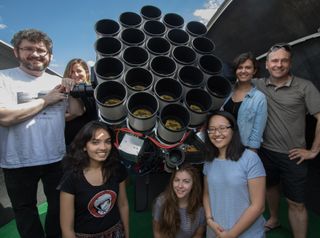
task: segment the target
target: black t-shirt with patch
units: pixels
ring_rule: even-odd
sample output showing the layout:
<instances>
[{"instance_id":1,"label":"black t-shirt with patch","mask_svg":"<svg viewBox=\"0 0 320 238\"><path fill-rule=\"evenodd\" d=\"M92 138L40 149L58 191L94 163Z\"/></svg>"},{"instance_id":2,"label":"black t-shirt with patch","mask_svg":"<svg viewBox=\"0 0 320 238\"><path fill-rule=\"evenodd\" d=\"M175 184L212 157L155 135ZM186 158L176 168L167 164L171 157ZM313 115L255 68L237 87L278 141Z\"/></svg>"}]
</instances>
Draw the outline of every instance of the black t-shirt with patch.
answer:
<instances>
[{"instance_id":1,"label":"black t-shirt with patch","mask_svg":"<svg viewBox=\"0 0 320 238\"><path fill-rule=\"evenodd\" d=\"M116 176L111 176L105 184L98 186L91 185L86 179L83 174L80 176L72 173L64 177L60 186L61 191L75 195L75 208L74 229L76 233L92 234L102 232L112 227L120 221L120 216L117 204L117 199L119 191L119 184L127 178L127 171L123 165L119 163L119 166Z\"/></svg>"}]
</instances>

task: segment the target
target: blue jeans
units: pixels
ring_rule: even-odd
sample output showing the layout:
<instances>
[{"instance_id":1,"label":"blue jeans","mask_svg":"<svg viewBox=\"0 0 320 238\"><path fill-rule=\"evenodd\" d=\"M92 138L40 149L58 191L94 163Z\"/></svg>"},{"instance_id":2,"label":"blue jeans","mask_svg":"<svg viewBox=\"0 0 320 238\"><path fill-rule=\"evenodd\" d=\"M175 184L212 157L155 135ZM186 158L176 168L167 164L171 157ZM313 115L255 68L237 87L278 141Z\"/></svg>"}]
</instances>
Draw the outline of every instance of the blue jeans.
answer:
<instances>
[{"instance_id":1,"label":"blue jeans","mask_svg":"<svg viewBox=\"0 0 320 238\"><path fill-rule=\"evenodd\" d=\"M61 162L57 162L55 163L38 166L10 169L3 169L6 187L15 215L17 227L21 238L56 238L61 237L61 234L59 220L59 192L56 188L60 181L62 174ZM37 208L37 195L38 183L41 179L48 204L48 208L45 223L45 229L42 228Z\"/></svg>"}]
</instances>

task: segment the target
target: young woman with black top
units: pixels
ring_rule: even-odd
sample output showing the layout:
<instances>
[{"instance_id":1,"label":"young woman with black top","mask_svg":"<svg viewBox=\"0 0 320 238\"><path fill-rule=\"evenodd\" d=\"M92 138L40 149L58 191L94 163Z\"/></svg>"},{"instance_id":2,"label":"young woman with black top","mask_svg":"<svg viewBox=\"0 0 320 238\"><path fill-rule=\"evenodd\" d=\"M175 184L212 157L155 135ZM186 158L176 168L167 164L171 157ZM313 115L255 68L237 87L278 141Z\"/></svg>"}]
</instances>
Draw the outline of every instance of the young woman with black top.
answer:
<instances>
[{"instance_id":1,"label":"young woman with black top","mask_svg":"<svg viewBox=\"0 0 320 238\"><path fill-rule=\"evenodd\" d=\"M124 166L119 162L116 149L113 145L113 132L103 122L92 121L85 125L79 132L70 146L70 152L64 157L65 172L60 185L60 221L62 232L64 238L73 238L77 237L86 238L110 237L129 238L129 211L125 185L125 180L127 176L127 172Z\"/></svg>"}]
</instances>

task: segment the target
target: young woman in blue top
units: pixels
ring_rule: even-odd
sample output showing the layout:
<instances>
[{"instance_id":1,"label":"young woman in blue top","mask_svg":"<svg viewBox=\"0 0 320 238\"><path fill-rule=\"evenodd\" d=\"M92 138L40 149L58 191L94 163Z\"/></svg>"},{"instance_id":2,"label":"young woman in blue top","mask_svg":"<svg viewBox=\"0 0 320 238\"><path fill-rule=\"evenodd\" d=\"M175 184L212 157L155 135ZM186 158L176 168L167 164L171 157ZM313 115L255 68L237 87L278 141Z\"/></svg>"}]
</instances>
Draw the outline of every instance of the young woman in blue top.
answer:
<instances>
[{"instance_id":1,"label":"young woman in blue top","mask_svg":"<svg viewBox=\"0 0 320 238\"><path fill-rule=\"evenodd\" d=\"M207 225L207 238L213 238L217 237L220 238L261 238L265 237L264 228L265 219L261 216L264 210L265 198L265 171L258 155L254 152L244 147L241 142L236 121L232 115L225 111L216 111L208 118L206 138L208 147L212 149L212 156L209 160L205 162L203 169L204 177L204 186L203 205L205 210Z\"/></svg>"},{"instance_id":2,"label":"young woman in blue top","mask_svg":"<svg viewBox=\"0 0 320 238\"><path fill-rule=\"evenodd\" d=\"M265 95L254 87L251 81L257 71L257 61L249 51L248 53L244 53L235 58L234 63L234 68L237 80L233 91L224 103L221 109L229 112L236 118L240 131L241 140L244 146L255 151L259 148L262 141L262 137L267 119L267 103Z\"/></svg>"}]
</instances>

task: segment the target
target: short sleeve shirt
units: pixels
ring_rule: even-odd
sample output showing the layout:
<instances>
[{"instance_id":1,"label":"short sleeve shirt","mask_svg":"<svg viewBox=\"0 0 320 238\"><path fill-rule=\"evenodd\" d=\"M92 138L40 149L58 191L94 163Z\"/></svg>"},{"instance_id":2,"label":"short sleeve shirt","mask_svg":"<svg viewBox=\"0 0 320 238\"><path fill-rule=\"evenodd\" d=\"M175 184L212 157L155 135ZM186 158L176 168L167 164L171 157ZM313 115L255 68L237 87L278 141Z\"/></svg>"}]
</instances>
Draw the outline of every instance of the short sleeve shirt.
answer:
<instances>
[{"instance_id":1,"label":"short sleeve shirt","mask_svg":"<svg viewBox=\"0 0 320 238\"><path fill-rule=\"evenodd\" d=\"M83 174L79 175L74 173L65 174L60 185L60 190L68 193L73 194L75 199L75 209L74 228L76 233L92 234L102 232L112 227L120 221L120 216L117 201L119 190L119 184L127 178L127 172L124 166L119 163L118 170L115 172L116 176L111 176L106 183L99 186L93 186L88 182Z\"/></svg>"},{"instance_id":2,"label":"short sleeve shirt","mask_svg":"<svg viewBox=\"0 0 320 238\"><path fill-rule=\"evenodd\" d=\"M180 226L180 230L178 234L177 233L176 238L191 238L199 227L205 225L205 215L203 207L200 207L197 212L196 218L192 223L191 218L188 214L186 208L179 208L180 218L181 222ZM163 195L160 195L156 200L156 201L153 208L153 219L158 222L161 218L162 209L164 201L164 199Z\"/></svg>"},{"instance_id":3,"label":"short sleeve shirt","mask_svg":"<svg viewBox=\"0 0 320 238\"><path fill-rule=\"evenodd\" d=\"M266 127L264 133L262 147L276 152L288 154L290 149L297 148L303 148L306 146L305 137L305 117L307 112L313 115L320 112L320 94L319 92L312 82L298 77L292 76L292 80L290 84L282 87L276 87L271 83L270 79L255 79L254 82L258 89L262 91L267 96L268 112L268 118Z\"/></svg>"},{"instance_id":4,"label":"short sleeve shirt","mask_svg":"<svg viewBox=\"0 0 320 238\"><path fill-rule=\"evenodd\" d=\"M203 173L207 177L210 205L212 215L215 221L223 227L223 228L228 230L232 228L239 219L243 213L250 205L250 196L248 186L248 180L265 176L265 171L262 162L256 153L250 150L245 150L241 158L237 161L216 158L211 162L207 162L204 164ZM265 221L263 217L259 216L255 222L245 231L238 238L260 238L264 237L264 225Z\"/></svg>"},{"instance_id":5,"label":"short sleeve shirt","mask_svg":"<svg viewBox=\"0 0 320 238\"><path fill-rule=\"evenodd\" d=\"M5 168L17 168L43 165L53 163L61 160L65 153L64 131L65 121L66 100L62 100L45 108L40 112L26 120L11 126L0 126L0 167ZM13 69L0 70L0 108L12 108L19 104L33 101L46 94L57 86L61 84L61 78L44 72L41 76L37 77L28 74L19 68L11 68Z\"/></svg>"}]
</instances>

